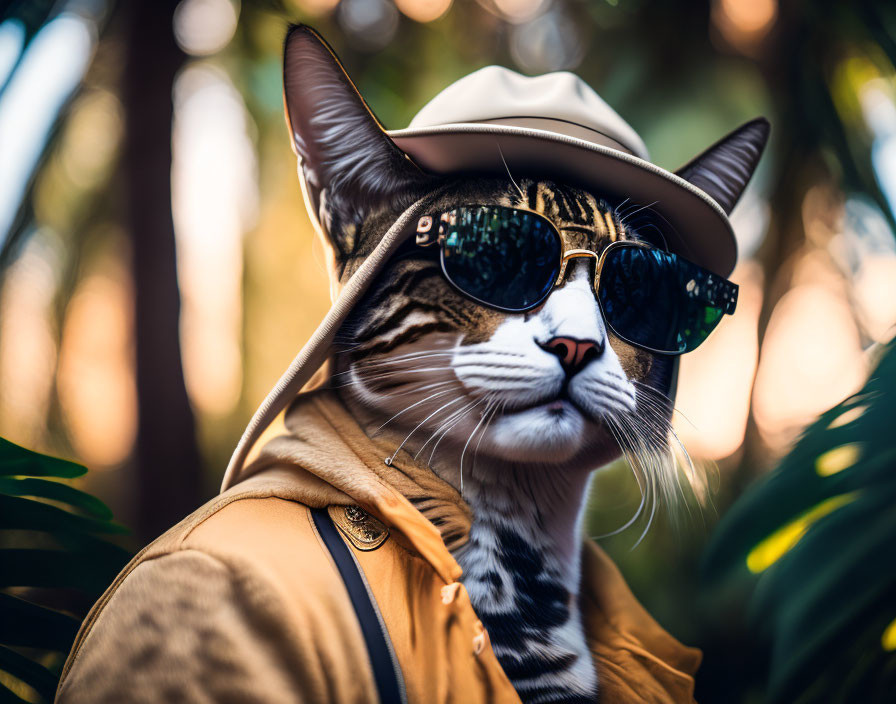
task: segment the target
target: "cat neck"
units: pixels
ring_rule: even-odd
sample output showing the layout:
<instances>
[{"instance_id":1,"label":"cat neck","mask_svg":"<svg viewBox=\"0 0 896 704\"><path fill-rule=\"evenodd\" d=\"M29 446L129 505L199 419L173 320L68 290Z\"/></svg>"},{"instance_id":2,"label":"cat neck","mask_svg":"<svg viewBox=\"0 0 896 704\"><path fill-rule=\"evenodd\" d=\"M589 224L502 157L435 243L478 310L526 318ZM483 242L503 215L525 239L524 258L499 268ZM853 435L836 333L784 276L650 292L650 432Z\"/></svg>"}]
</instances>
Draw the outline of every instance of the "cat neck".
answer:
<instances>
[{"instance_id":1,"label":"cat neck","mask_svg":"<svg viewBox=\"0 0 896 704\"><path fill-rule=\"evenodd\" d=\"M573 593L577 592L581 539L581 520L591 472L581 466L559 467L522 464L484 455L452 444L446 439L429 461L429 468L435 475L455 488L470 507L473 518L468 545L456 549L456 557L466 573L473 565L472 555L480 544L492 545L500 541L500 536L517 535L545 555L546 564ZM427 437L407 439L405 433L395 433L394 439L388 430L376 432L382 421L352 404L350 409L366 433L397 447L403 441L403 449L414 457Z\"/></svg>"},{"instance_id":2,"label":"cat neck","mask_svg":"<svg viewBox=\"0 0 896 704\"><path fill-rule=\"evenodd\" d=\"M524 701L544 688L567 694L569 702L591 700L598 684L579 608L581 565L581 522L590 473L581 470L560 472L556 468L521 466L494 459L477 458L468 469L464 464L463 496L472 509L473 520L468 541L453 553L464 571L462 579L475 609L487 629L493 649ZM432 466L434 472L459 488L459 466L448 454ZM544 653L544 644L550 644L550 655Z\"/></svg>"},{"instance_id":3,"label":"cat neck","mask_svg":"<svg viewBox=\"0 0 896 704\"><path fill-rule=\"evenodd\" d=\"M472 511L472 523L467 541L451 551L464 571L462 579L476 613L486 627L496 657L525 701L525 693L549 690L573 695L569 701L592 700L598 686L579 607L581 560L581 522L590 473L580 467L549 467L517 464L498 458L465 453L463 447L454 447L445 441L428 465L435 475L458 490ZM377 433L377 438L403 446L413 457L426 441L388 433ZM382 424L358 407L351 411L369 437Z\"/></svg>"},{"instance_id":4,"label":"cat neck","mask_svg":"<svg viewBox=\"0 0 896 704\"><path fill-rule=\"evenodd\" d=\"M466 457L463 469L464 479L460 483L460 458L448 455L433 464L432 471L459 489L472 510L471 547L488 535L500 536L512 532L540 550L554 571L561 575L570 592L577 592L579 560L581 548L581 522L590 473L586 471L560 471L551 467L523 466L493 458L476 458L472 464ZM466 571L465 550L461 548L457 557Z\"/></svg>"},{"instance_id":5,"label":"cat neck","mask_svg":"<svg viewBox=\"0 0 896 704\"><path fill-rule=\"evenodd\" d=\"M465 570L471 554L478 541L494 542L485 534L502 535L515 534L535 545L546 555L553 571L564 576L562 580L575 593L577 584L581 546L581 521L591 473L588 462L579 461L569 467L525 465L471 451L461 446L453 446L447 438L430 458L429 467L434 474L455 488L470 507L473 517L469 545L456 548L456 556ZM342 400L368 437L376 436L381 445L402 445L409 455L415 456L427 440L425 436L408 438L404 433L380 428L383 420L352 399L343 396Z\"/></svg>"}]
</instances>

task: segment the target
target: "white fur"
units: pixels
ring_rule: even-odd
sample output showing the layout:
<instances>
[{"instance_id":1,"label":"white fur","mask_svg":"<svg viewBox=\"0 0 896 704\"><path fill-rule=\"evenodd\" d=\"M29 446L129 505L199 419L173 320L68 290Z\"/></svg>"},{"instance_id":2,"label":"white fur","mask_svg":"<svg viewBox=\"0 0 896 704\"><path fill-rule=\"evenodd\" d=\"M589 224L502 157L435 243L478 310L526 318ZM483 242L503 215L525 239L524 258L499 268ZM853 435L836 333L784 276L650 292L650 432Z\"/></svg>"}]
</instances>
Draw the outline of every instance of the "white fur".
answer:
<instances>
[{"instance_id":1,"label":"white fur","mask_svg":"<svg viewBox=\"0 0 896 704\"><path fill-rule=\"evenodd\" d=\"M587 442L588 421L596 422L615 411L635 409L635 386L627 379L616 354L608 343L606 328L593 292L589 269L583 266L575 270L562 287L554 290L543 307L531 315L508 316L488 341L470 346L458 346L452 362L454 372L472 399L488 395L503 408L483 437L478 452L518 461L563 462L576 455ZM562 412L549 411L545 405L555 400L563 385L565 374L558 358L539 346L556 337L569 337L593 341L603 346L603 353L570 380L568 393L573 403L565 403Z\"/></svg>"}]
</instances>

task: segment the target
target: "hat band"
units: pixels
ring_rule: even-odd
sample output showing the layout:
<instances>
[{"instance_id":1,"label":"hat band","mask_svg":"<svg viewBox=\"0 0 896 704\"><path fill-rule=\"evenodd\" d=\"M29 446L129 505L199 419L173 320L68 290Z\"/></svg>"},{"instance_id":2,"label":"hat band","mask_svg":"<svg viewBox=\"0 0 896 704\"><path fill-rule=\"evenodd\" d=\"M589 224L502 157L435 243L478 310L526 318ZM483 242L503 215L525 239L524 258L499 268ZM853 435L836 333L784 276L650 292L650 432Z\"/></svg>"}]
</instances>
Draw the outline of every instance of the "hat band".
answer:
<instances>
[{"instance_id":1,"label":"hat band","mask_svg":"<svg viewBox=\"0 0 896 704\"><path fill-rule=\"evenodd\" d=\"M598 130L574 122L556 118L550 118L531 116L516 116L472 121L474 123L496 124L524 128L535 129L557 133L601 145L635 156L639 156L636 152L612 137Z\"/></svg>"}]
</instances>

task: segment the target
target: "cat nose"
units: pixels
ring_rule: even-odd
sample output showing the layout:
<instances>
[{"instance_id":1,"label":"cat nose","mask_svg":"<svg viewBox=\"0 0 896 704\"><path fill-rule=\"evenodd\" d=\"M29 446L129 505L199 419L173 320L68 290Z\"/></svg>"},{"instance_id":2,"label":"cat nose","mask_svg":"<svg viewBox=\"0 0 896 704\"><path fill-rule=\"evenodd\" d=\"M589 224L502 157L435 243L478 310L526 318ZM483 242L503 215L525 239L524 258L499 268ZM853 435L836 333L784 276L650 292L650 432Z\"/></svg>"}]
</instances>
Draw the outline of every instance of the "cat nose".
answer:
<instances>
[{"instance_id":1,"label":"cat nose","mask_svg":"<svg viewBox=\"0 0 896 704\"><path fill-rule=\"evenodd\" d=\"M604 350L604 344L588 339L584 340L568 337L555 337L539 346L559 358L561 365L568 376L573 376L583 369L588 363L601 356Z\"/></svg>"}]
</instances>

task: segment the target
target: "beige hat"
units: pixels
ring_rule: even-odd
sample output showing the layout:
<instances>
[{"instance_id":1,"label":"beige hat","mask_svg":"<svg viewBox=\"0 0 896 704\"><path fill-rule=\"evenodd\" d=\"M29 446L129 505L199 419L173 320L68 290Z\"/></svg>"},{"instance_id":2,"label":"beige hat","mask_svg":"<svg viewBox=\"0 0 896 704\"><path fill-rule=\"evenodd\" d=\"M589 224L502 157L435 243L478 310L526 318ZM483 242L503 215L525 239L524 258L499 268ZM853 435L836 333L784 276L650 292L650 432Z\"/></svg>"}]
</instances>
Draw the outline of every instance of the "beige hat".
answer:
<instances>
[{"instance_id":1,"label":"beige hat","mask_svg":"<svg viewBox=\"0 0 896 704\"><path fill-rule=\"evenodd\" d=\"M325 40L307 26L292 27L285 42L284 79L288 124L300 162L300 176L310 214L319 228L323 213L338 200L324 191L341 189L364 195L386 185L372 183L375 170L399 167L402 155L426 173L440 175L466 173L529 176L579 185L595 193L651 208L668 224L665 234L670 250L724 277L730 274L737 259L736 243L728 217L756 166L768 136L769 124L764 118L749 121L674 173L650 163L645 145L635 131L580 78L565 71L530 78L496 65L480 69L447 87L422 108L405 130L386 131L372 114ZM224 489L234 482L259 435L289 403L328 358L336 331L400 244L432 198L423 198L409 207L370 250L350 278L337 284L341 289L329 313L253 417L233 455L224 480Z\"/></svg>"}]
</instances>

